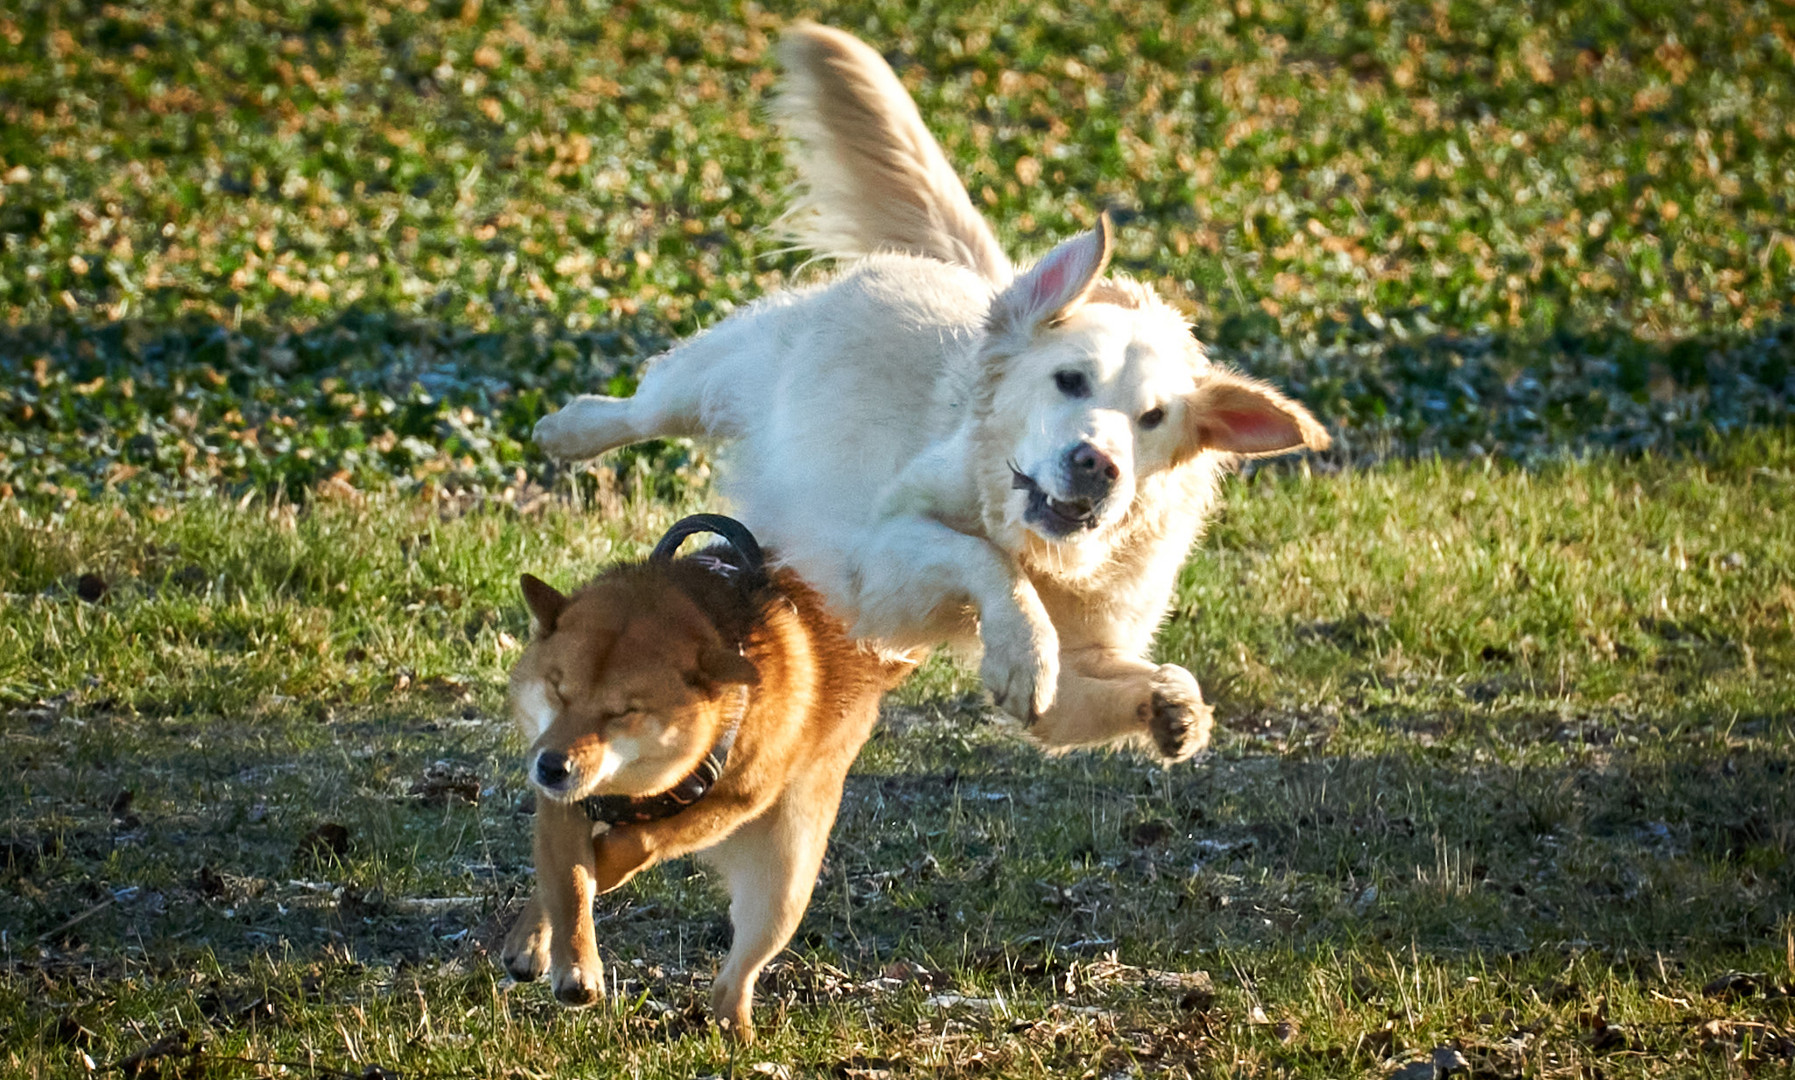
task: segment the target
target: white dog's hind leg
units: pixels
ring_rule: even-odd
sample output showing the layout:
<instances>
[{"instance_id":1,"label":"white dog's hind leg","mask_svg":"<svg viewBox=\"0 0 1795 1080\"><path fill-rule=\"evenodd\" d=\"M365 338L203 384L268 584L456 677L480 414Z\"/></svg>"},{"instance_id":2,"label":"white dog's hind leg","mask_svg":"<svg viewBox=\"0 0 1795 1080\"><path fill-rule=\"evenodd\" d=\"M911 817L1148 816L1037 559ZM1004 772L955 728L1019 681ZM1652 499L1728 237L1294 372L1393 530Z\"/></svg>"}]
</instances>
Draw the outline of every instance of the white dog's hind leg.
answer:
<instances>
[{"instance_id":1,"label":"white dog's hind leg","mask_svg":"<svg viewBox=\"0 0 1795 1080\"><path fill-rule=\"evenodd\" d=\"M1105 645L1066 649L1061 656L1060 680L1054 706L1039 717L1028 733L1050 748L1060 749L1101 744L1132 735L1150 737L1161 754L1172 761L1183 760L1208 746L1212 729L1212 710L1204 701L1196 681L1184 668L1172 664L1156 665Z\"/></svg>"},{"instance_id":2,"label":"white dog's hind leg","mask_svg":"<svg viewBox=\"0 0 1795 1080\"><path fill-rule=\"evenodd\" d=\"M702 434L702 388L679 363L677 352L650 367L634 395L628 399L586 394L575 398L560 410L541 419L534 428L534 440L549 456L564 460L577 460L594 457L613 448L649 438Z\"/></svg>"},{"instance_id":3,"label":"white dog's hind leg","mask_svg":"<svg viewBox=\"0 0 1795 1080\"><path fill-rule=\"evenodd\" d=\"M976 606L984 652L980 675L998 707L1026 722L1051 707L1058 674L1058 636L1034 587L1003 552L989 541L958 532L932 519L910 516L881 521L865 545L855 549L855 637L884 638L904 647L934 643L915 639L915 627L937 626L953 607Z\"/></svg>"},{"instance_id":4,"label":"white dog's hind leg","mask_svg":"<svg viewBox=\"0 0 1795 1080\"><path fill-rule=\"evenodd\" d=\"M584 459L633 442L652 438L725 434L713 428L731 408L755 409L744 388L764 384L769 354L783 338L785 303L764 303L735 314L717 326L650 361L634 395L626 399L584 394L538 422L533 438L549 456L567 461Z\"/></svg>"}]
</instances>

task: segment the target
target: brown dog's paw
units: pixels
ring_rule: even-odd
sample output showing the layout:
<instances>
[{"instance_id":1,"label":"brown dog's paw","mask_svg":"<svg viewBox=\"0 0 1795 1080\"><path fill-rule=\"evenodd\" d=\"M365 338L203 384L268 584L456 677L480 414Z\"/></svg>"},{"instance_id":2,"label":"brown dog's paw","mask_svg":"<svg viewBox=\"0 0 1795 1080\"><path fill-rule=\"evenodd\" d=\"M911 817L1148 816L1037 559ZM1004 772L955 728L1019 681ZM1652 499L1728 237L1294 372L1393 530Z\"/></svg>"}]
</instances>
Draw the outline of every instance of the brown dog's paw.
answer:
<instances>
[{"instance_id":1,"label":"brown dog's paw","mask_svg":"<svg viewBox=\"0 0 1795 1080\"><path fill-rule=\"evenodd\" d=\"M725 1038L744 1046L754 1044L756 1035L752 1020L752 987L745 988L720 981L712 987L711 1010L714 1019Z\"/></svg>"},{"instance_id":2,"label":"brown dog's paw","mask_svg":"<svg viewBox=\"0 0 1795 1080\"><path fill-rule=\"evenodd\" d=\"M1166 665L1161 668L1145 710L1148 729L1159 752L1170 762L1182 761L1205 749L1210 741L1213 725L1213 710L1203 699L1194 678L1185 670L1174 665Z\"/></svg>"},{"instance_id":3,"label":"brown dog's paw","mask_svg":"<svg viewBox=\"0 0 1795 1080\"><path fill-rule=\"evenodd\" d=\"M549 929L533 899L515 922L505 939L500 952L500 960L507 973L519 983L532 982L541 976L548 966Z\"/></svg>"},{"instance_id":4,"label":"brown dog's paw","mask_svg":"<svg viewBox=\"0 0 1795 1080\"><path fill-rule=\"evenodd\" d=\"M557 974L553 981L554 996L559 1003L570 1008L584 1008L598 1003L603 996L596 973L590 973L578 966Z\"/></svg>"},{"instance_id":5,"label":"brown dog's paw","mask_svg":"<svg viewBox=\"0 0 1795 1080\"><path fill-rule=\"evenodd\" d=\"M545 967L545 957L540 950L529 949L513 952L508 943L501 954L501 962L508 975L517 982L524 983L533 982L541 976Z\"/></svg>"}]
</instances>

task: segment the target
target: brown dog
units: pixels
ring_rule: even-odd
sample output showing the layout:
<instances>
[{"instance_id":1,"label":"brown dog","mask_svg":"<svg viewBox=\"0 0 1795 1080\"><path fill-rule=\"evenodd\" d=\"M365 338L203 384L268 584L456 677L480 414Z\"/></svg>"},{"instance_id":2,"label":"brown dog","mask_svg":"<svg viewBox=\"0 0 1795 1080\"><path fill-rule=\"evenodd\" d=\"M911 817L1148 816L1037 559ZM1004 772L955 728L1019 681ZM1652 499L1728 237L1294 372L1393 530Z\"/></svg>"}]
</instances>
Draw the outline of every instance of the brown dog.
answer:
<instances>
[{"instance_id":1,"label":"brown dog","mask_svg":"<svg viewBox=\"0 0 1795 1080\"><path fill-rule=\"evenodd\" d=\"M848 770L875 723L879 698L915 667L859 648L812 590L788 570L767 571L754 538L737 521L699 514L674 526L648 561L616 566L569 597L526 574L521 583L534 620L533 638L510 678L512 711L532 743L527 759L530 778L541 794L535 821L536 891L503 943L502 963L521 982L550 971L555 998L573 1007L592 1004L604 993L591 913L592 900L657 861L697 851L724 874L731 894L732 946L712 988L712 1013L743 1039L751 1039L752 990L760 970L790 940L808 904ZM683 538L709 530L731 541L693 558L672 559Z\"/></svg>"}]
</instances>

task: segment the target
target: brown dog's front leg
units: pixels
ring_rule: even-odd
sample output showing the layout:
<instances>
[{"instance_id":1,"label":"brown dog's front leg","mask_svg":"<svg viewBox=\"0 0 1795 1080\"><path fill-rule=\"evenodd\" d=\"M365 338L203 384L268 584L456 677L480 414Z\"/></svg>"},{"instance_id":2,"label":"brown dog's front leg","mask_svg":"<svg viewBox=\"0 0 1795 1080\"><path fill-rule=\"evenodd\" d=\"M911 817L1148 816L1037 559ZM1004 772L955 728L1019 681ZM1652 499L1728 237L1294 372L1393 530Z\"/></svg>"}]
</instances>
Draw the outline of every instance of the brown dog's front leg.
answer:
<instances>
[{"instance_id":1,"label":"brown dog's front leg","mask_svg":"<svg viewBox=\"0 0 1795 1080\"><path fill-rule=\"evenodd\" d=\"M658 859L643 824L614 825L594 841L595 855L594 881L596 892L602 894L615 890Z\"/></svg>"},{"instance_id":2,"label":"brown dog's front leg","mask_svg":"<svg viewBox=\"0 0 1795 1080\"><path fill-rule=\"evenodd\" d=\"M712 845L764 811L772 801L771 795L758 800L732 793L714 790L702 800L670 817L654 821L613 826L595 841L597 891L603 893L622 885L641 870L655 862L684 855Z\"/></svg>"},{"instance_id":3,"label":"brown dog's front leg","mask_svg":"<svg viewBox=\"0 0 1795 1080\"><path fill-rule=\"evenodd\" d=\"M578 1008L596 1003L602 996L602 967L597 953L591 906L595 891L596 870L591 825L579 807L542 799L537 810L534 844L538 883L537 897L549 929L549 965L553 994L561 1003Z\"/></svg>"},{"instance_id":4,"label":"brown dog's front leg","mask_svg":"<svg viewBox=\"0 0 1795 1080\"><path fill-rule=\"evenodd\" d=\"M547 969L551 929L541 902L540 893L533 893L507 933L501 951L501 961L506 971L518 982L532 982Z\"/></svg>"}]
</instances>

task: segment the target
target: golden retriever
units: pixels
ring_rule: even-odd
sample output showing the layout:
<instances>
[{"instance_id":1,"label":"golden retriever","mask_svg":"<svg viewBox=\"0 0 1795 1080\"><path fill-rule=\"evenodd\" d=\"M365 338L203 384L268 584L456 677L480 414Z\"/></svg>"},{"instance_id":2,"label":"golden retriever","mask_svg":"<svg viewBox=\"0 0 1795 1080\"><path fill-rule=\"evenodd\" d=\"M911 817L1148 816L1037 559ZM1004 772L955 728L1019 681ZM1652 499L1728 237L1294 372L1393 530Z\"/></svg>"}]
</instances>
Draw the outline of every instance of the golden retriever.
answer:
<instances>
[{"instance_id":1,"label":"golden retriever","mask_svg":"<svg viewBox=\"0 0 1795 1080\"><path fill-rule=\"evenodd\" d=\"M830 281L768 296L657 359L629 399L584 395L538 423L534 438L550 456L582 459L641 438L700 435L727 444L723 483L735 511L850 622L851 633L897 650L943 643L984 646L981 675L994 700L1051 748L1148 735L1166 758L1183 759L1208 743L1212 713L1187 670L1147 659L1181 567L1214 502L1218 476L1239 457L1327 447L1330 438L1306 409L1264 384L1210 363L1186 320L1143 284L1105 274L1112 246L1108 221L1059 245L1024 272L1014 270L893 72L873 50L844 33L805 23L788 30L780 45L787 76L775 110L793 139L800 188L786 226L799 245L846 263Z\"/></svg>"}]
</instances>

